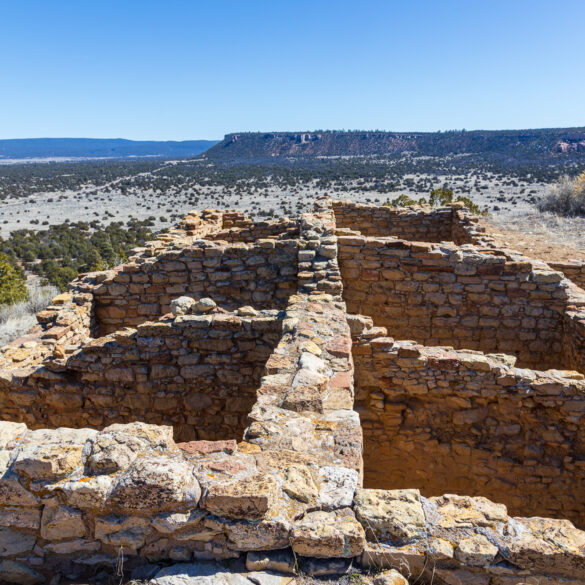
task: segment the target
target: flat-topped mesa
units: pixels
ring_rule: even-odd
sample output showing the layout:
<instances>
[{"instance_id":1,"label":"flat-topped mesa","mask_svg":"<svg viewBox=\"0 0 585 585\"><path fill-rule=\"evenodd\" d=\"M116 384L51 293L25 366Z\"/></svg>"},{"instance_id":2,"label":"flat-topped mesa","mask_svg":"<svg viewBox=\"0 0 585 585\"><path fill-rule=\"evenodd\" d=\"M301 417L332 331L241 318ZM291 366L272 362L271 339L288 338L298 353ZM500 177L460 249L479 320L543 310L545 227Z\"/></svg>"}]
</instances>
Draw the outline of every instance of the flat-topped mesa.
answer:
<instances>
[{"instance_id":1,"label":"flat-topped mesa","mask_svg":"<svg viewBox=\"0 0 585 585\"><path fill-rule=\"evenodd\" d=\"M139 250L121 267L81 276L42 313L27 336L4 347L0 358L0 576L6 583L43 583L60 574L83 579L114 565L123 553L126 569L146 564L247 557L248 570L275 568L293 573L299 562L315 574L344 572L354 561L367 568L393 568L417 583L512 585L526 582L575 583L585 580L585 535L569 521L584 527L585 510L575 491L585 471L581 432L585 407L585 381L577 370L585 371L585 293L547 265L498 248L463 207L391 209L324 199L300 218L255 222L236 210L192 212L175 228Z\"/></svg>"}]
</instances>

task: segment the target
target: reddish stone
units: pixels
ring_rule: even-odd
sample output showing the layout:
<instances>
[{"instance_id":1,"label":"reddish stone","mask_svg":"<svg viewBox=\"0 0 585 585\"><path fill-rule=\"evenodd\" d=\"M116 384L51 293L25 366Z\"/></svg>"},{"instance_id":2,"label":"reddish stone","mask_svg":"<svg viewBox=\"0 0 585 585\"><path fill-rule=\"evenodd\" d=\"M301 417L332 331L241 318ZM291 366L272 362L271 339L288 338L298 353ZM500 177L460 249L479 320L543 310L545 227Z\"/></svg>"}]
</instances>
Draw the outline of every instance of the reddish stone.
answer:
<instances>
[{"instance_id":1,"label":"reddish stone","mask_svg":"<svg viewBox=\"0 0 585 585\"><path fill-rule=\"evenodd\" d=\"M422 345L412 345L410 346L405 346L399 347L398 352L398 357L420 357L421 353Z\"/></svg>"},{"instance_id":2,"label":"reddish stone","mask_svg":"<svg viewBox=\"0 0 585 585\"><path fill-rule=\"evenodd\" d=\"M350 356L352 345L350 337L337 337L332 340L327 344L325 349L331 354L337 357L347 358Z\"/></svg>"},{"instance_id":3,"label":"reddish stone","mask_svg":"<svg viewBox=\"0 0 585 585\"><path fill-rule=\"evenodd\" d=\"M306 310L317 313L323 313L323 305L319 303L313 302L309 302L306 306Z\"/></svg>"},{"instance_id":4,"label":"reddish stone","mask_svg":"<svg viewBox=\"0 0 585 585\"><path fill-rule=\"evenodd\" d=\"M248 469L245 465L237 461L229 460L224 460L211 463L207 467L212 471L223 472L233 474L239 473Z\"/></svg>"},{"instance_id":5,"label":"reddish stone","mask_svg":"<svg viewBox=\"0 0 585 585\"><path fill-rule=\"evenodd\" d=\"M212 441L200 440L198 441L192 441L184 443L178 443L177 446L186 453L204 455L212 453L223 452L230 454L233 454L237 448L236 440L230 440Z\"/></svg>"},{"instance_id":6,"label":"reddish stone","mask_svg":"<svg viewBox=\"0 0 585 585\"><path fill-rule=\"evenodd\" d=\"M268 360L265 367L267 374L271 375L276 373L281 370L289 368L293 365L293 358L287 356L276 354L272 354Z\"/></svg>"},{"instance_id":7,"label":"reddish stone","mask_svg":"<svg viewBox=\"0 0 585 585\"><path fill-rule=\"evenodd\" d=\"M348 371L344 372L338 372L331 378L330 383L330 387L338 389L343 388L350 388L352 380L351 372Z\"/></svg>"},{"instance_id":8,"label":"reddish stone","mask_svg":"<svg viewBox=\"0 0 585 585\"><path fill-rule=\"evenodd\" d=\"M370 281L375 281L379 280L379 272L374 270L370 270L364 269L361 273L361 277L363 280Z\"/></svg>"},{"instance_id":9,"label":"reddish stone","mask_svg":"<svg viewBox=\"0 0 585 585\"><path fill-rule=\"evenodd\" d=\"M428 361L429 365L437 368L443 370L451 370L456 369L462 364L457 354L453 353L445 352L433 356L429 356Z\"/></svg>"}]
</instances>

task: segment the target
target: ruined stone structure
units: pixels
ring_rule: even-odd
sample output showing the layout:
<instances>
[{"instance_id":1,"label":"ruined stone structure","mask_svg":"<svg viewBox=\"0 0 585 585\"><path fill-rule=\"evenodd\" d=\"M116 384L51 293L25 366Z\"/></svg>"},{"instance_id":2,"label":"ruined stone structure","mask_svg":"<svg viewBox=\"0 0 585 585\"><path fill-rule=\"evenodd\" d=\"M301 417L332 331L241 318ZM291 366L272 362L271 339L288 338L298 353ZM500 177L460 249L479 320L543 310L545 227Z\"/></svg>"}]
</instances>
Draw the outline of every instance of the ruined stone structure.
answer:
<instances>
[{"instance_id":1,"label":"ruined stone structure","mask_svg":"<svg viewBox=\"0 0 585 585\"><path fill-rule=\"evenodd\" d=\"M136 252L127 264L108 271L82 275L43 312L28 335L1 349L0 367L0 582L28 584L47 582L58 572L81 575L116 565L122 553L126 568L159 561L221 560L245 556L249 569L306 570L317 574L342 573L353 559L367 568L394 568L413 583L499 585L581 583L585 581L585 394L585 292L550 266L498 248L463 207L395 209L320 199L314 213L297 218L255 223L239 212L194 211L173 230Z\"/></svg>"}]
</instances>

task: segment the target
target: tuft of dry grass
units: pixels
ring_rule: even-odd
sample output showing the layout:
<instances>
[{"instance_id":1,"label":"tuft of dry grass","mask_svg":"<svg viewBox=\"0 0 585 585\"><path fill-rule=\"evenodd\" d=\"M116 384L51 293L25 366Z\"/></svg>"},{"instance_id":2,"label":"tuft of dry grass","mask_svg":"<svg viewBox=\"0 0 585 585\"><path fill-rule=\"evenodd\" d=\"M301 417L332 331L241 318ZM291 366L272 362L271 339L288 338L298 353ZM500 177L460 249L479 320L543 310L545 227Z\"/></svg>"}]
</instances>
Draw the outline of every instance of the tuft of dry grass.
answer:
<instances>
[{"instance_id":1,"label":"tuft of dry grass","mask_svg":"<svg viewBox=\"0 0 585 585\"><path fill-rule=\"evenodd\" d=\"M549 212L564 216L585 216L585 171L575 178L571 178L565 174L552 188L550 192L537 204L540 211Z\"/></svg>"},{"instance_id":2,"label":"tuft of dry grass","mask_svg":"<svg viewBox=\"0 0 585 585\"><path fill-rule=\"evenodd\" d=\"M28 293L28 298L25 302L16 303L12 305L4 305L0 306L0 347L26 333L30 328L36 324L35 314L44 309L59 292L57 288L53 286L41 286L35 283L31 285L27 285Z\"/></svg>"}]
</instances>

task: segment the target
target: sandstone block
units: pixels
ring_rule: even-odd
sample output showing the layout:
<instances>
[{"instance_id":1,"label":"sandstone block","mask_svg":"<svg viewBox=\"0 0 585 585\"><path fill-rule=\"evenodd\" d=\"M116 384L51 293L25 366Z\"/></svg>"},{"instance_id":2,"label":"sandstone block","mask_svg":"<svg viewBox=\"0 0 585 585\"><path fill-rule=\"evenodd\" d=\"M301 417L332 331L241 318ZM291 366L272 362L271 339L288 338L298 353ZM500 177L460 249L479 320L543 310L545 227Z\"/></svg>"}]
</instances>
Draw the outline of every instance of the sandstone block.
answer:
<instances>
[{"instance_id":1,"label":"sandstone block","mask_svg":"<svg viewBox=\"0 0 585 585\"><path fill-rule=\"evenodd\" d=\"M27 432L22 439L22 447L14 465L14 470L33 480L48 480L60 478L70 473L83 464L81 454L86 441L97 434L97 431L90 429L78 429L61 428L54 430L45 429Z\"/></svg>"},{"instance_id":2,"label":"sandstone block","mask_svg":"<svg viewBox=\"0 0 585 585\"><path fill-rule=\"evenodd\" d=\"M356 520L352 510L347 508L332 512L318 511L308 513L300 520L294 524L291 540L292 547L295 553L305 556L322 558L335 557L349 558L356 556L362 552L366 544L365 534L361 524Z\"/></svg>"},{"instance_id":3,"label":"sandstone block","mask_svg":"<svg viewBox=\"0 0 585 585\"><path fill-rule=\"evenodd\" d=\"M256 520L263 518L276 502L278 490L278 485L274 477L268 474L258 474L251 477L230 482L214 484L211 485L202 503L202 507L214 514L223 517Z\"/></svg>"},{"instance_id":4,"label":"sandstone block","mask_svg":"<svg viewBox=\"0 0 585 585\"><path fill-rule=\"evenodd\" d=\"M86 534L86 528L82 513L81 511L68 506L50 505L46 505L43 512L41 527L41 536L47 540L60 540L84 537Z\"/></svg>"},{"instance_id":5,"label":"sandstone block","mask_svg":"<svg viewBox=\"0 0 585 585\"><path fill-rule=\"evenodd\" d=\"M357 518L363 525L370 540L389 540L393 543L399 545L408 543L426 536L427 532L426 522L420 499L420 492L416 490L383 490L358 488L355 495L354 506Z\"/></svg>"},{"instance_id":6,"label":"sandstone block","mask_svg":"<svg viewBox=\"0 0 585 585\"><path fill-rule=\"evenodd\" d=\"M0 575L5 582L20 585L34 585L45 582L45 578L35 570L33 568L22 562L7 559L0 562Z\"/></svg>"},{"instance_id":7,"label":"sandstone block","mask_svg":"<svg viewBox=\"0 0 585 585\"><path fill-rule=\"evenodd\" d=\"M182 505L196 506L201 496L201 490L198 482L194 475L192 466L186 462L165 457L148 456L137 460L116 480L109 499L112 504L124 510L146 510L155 511L175 508Z\"/></svg>"},{"instance_id":8,"label":"sandstone block","mask_svg":"<svg viewBox=\"0 0 585 585\"><path fill-rule=\"evenodd\" d=\"M484 535L476 534L477 535L461 540L454 552L454 557L460 562L465 565L473 567L482 567L490 564L498 553L498 548L491 543Z\"/></svg>"}]
</instances>

